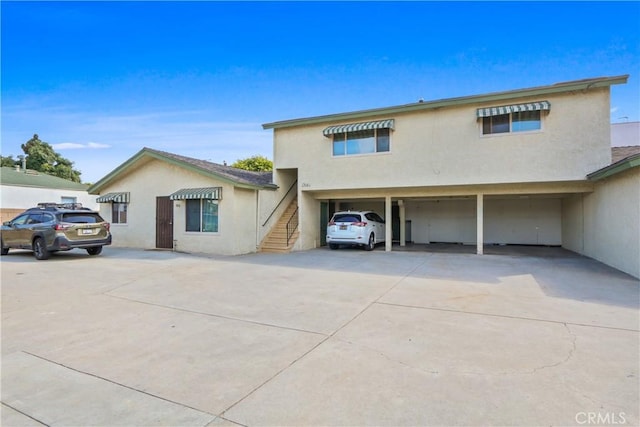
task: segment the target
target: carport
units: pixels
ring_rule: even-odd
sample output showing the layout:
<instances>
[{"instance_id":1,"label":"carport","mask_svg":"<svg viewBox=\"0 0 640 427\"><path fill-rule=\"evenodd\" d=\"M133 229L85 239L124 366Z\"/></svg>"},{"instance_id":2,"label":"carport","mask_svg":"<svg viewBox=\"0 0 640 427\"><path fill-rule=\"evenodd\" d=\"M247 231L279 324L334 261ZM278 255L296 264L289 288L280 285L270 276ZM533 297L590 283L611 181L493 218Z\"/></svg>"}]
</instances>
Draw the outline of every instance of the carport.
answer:
<instances>
[{"instance_id":1,"label":"carport","mask_svg":"<svg viewBox=\"0 0 640 427\"><path fill-rule=\"evenodd\" d=\"M324 218L339 210L374 210L386 219L390 217L392 226L386 228L385 251L392 251L394 241L402 248L409 242L420 244L442 243L475 246L475 253L483 254L485 245L501 245L562 246L563 198L573 195L594 191L591 183L583 181L573 182L508 184L472 186L424 187L419 188L322 191L302 191L303 195L311 196L320 203ZM324 227L326 221L320 221L320 228Z\"/></svg>"}]
</instances>

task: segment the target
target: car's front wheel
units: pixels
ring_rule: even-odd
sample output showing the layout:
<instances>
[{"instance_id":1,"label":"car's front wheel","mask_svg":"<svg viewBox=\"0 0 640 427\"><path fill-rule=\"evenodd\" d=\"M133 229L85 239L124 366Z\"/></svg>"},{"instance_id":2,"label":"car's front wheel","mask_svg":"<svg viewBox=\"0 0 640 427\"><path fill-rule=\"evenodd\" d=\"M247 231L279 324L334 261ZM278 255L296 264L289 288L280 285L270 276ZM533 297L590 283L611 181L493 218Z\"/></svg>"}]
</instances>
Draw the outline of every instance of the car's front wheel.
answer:
<instances>
[{"instance_id":1,"label":"car's front wheel","mask_svg":"<svg viewBox=\"0 0 640 427\"><path fill-rule=\"evenodd\" d=\"M102 246L97 246L99 247L94 247L88 248L86 249L88 254L92 256L99 255L102 251Z\"/></svg>"},{"instance_id":2,"label":"car's front wheel","mask_svg":"<svg viewBox=\"0 0 640 427\"><path fill-rule=\"evenodd\" d=\"M33 245L33 252L36 259L41 260L45 260L49 258L50 256L50 252L46 249L46 244L43 238L39 237L34 240Z\"/></svg>"},{"instance_id":3,"label":"car's front wheel","mask_svg":"<svg viewBox=\"0 0 640 427\"><path fill-rule=\"evenodd\" d=\"M368 242L365 248L368 251L372 251L375 247L375 237L373 233L371 234L370 234Z\"/></svg>"}]
</instances>

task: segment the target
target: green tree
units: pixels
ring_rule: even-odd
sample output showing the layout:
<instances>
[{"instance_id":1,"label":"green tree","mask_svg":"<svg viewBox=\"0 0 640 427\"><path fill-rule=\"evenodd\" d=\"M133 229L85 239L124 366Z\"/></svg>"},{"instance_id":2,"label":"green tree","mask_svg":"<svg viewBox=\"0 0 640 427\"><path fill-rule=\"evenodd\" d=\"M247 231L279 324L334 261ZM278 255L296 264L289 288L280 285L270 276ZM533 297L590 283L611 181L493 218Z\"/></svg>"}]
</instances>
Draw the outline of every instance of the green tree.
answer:
<instances>
[{"instance_id":1,"label":"green tree","mask_svg":"<svg viewBox=\"0 0 640 427\"><path fill-rule=\"evenodd\" d=\"M19 162L15 159L14 159L12 155L6 156L1 156L0 154L1 162L1 166L4 167L13 167Z\"/></svg>"},{"instance_id":2,"label":"green tree","mask_svg":"<svg viewBox=\"0 0 640 427\"><path fill-rule=\"evenodd\" d=\"M32 138L24 144L21 147L27 156L26 164L27 168L76 182L81 182L80 176L81 172L77 170L73 169L73 162L63 157L54 151L53 147L49 144L40 140L36 133Z\"/></svg>"},{"instance_id":3,"label":"green tree","mask_svg":"<svg viewBox=\"0 0 640 427\"><path fill-rule=\"evenodd\" d=\"M273 170L273 162L265 157L260 155L256 155L245 159L240 159L235 162L231 165L232 167L252 171L269 171Z\"/></svg>"}]
</instances>

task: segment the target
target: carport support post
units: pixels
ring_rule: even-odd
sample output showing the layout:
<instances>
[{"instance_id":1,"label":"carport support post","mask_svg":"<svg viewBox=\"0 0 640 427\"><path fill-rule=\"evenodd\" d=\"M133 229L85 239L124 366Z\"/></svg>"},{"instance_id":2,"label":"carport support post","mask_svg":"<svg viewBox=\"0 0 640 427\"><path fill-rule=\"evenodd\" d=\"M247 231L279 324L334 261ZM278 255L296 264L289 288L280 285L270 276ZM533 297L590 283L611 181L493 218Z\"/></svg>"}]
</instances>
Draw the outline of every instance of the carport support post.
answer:
<instances>
[{"instance_id":1,"label":"carport support post","mask_svg":"<svg viewBox=\"0 0 640 427\"><path fill-rule=\"evenodd\" d=\"M391 227L392 221L391 222L392 214L392 205L391 196L385 196L385 221L386 225L385 230L385 251L392 251L392 225Z\"/></svg>"},{"instance_id":2,"label":"carport support post","mask_svg":"<svg viewBox=\"0 0 640 427\"><path fill-rule=\"evenodd\" d=\"M477 254L482 256L483 252L483 205L484 197L483 193L478 193L477 196Z\"/></svg>"}]
</instances>

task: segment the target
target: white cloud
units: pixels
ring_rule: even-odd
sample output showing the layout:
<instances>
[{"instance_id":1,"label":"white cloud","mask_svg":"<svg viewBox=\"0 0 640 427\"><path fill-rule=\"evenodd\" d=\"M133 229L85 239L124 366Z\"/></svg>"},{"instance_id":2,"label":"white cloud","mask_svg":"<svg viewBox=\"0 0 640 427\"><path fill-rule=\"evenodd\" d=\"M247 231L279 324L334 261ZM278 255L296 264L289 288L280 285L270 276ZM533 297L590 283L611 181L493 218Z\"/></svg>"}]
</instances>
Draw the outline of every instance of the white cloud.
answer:
<instances>
[{"instance_id":1,"label":"white cloud","mask_svg":"<svg viewBox=\"0 0 640 427\"><path fill-rule=\"evenodd\" d=\"M62 150L85 149L99 149L110 148L111 146L107 144L95 143L96 142L80 143L64 142L66 143L52 144L53 150Z\"/></svg>"},{"instance_id":2,"label":"white cloud","mask_svg":"<svg viewBox=\"0 0 640 427\"><path fill-rule=\"evenodd\" d=\"M64 152L65 157L74 162L76 168L82 172L82 179L86 182L95 182L132 156L144 147L156 149L219 163L225 161L229 163L254 155L272 156L272 131L262 129L261 123L250 120L228 120L215 111L197 110L134 112L129 114L100 112L94 113L71 108L53 107L26 108L22 105L3 109L3 124L11 122L12 127L2 126L2 155L22 153L20 146L36 133L57 151ZM97 139L101 142L78 142Z\"/></svg>"}]
</instances>

